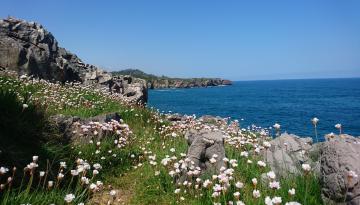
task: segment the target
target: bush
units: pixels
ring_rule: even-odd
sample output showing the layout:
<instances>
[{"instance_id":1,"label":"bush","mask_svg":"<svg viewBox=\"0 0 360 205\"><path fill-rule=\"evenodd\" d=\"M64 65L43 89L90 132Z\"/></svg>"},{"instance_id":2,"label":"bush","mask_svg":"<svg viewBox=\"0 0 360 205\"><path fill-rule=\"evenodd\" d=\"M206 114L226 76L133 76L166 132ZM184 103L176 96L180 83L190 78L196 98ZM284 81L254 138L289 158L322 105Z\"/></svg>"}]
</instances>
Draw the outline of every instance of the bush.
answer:
<instances>
[{"instance_id":1,"label":"bush","mask_svg":"<svg viewBox=\"0 0 360 205\"><path fill-rule=\"evenodd\" d=\"M0 90L0 160L0 164L11 167L12 166L22 167L31 159L30 157L34 155L38 155L41 148L41 143L43 140L43 133L46 123L46 117L43 110L37 106L32 104L27 104L27 97L24 97L24 102L20 101L15 92L4 90Z\"/></svg>"}]
</instances>

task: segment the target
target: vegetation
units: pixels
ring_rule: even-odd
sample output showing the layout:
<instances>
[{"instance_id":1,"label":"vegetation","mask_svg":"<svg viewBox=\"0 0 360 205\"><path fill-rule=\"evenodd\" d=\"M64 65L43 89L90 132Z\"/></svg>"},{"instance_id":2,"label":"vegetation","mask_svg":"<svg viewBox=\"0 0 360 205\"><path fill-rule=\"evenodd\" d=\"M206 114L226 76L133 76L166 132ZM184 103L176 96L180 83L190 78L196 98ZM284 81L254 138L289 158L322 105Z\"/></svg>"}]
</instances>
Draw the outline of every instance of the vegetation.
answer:
<instances>
[{"instance_id":1,"label":"vegetation","mask_svg":"<svg viewBox=\"0 0 360 205\"><path fill-rule=\"evenodd\" d=\"M261 134L258 130L239 130L235 122L230 125L222 123L211 125L227 133L229 137L226 141L226 148L228 168L224 168L221 174L214 176L210 173L200 176L191 166L187 166L186 159L187 143L184 137L184 131L195 126L202 128L206 126L190 116L186 124L171 124L165 120L164 116L150 109L128 104L116 97L105 92L76 84L61 85L27 78L17 79L6 76L0 76L0 107L1 111L0 132L1 147L0 160L0 204L80 204L224 204L231 202L235 204L264 204L268 195L273 200L272 204L279 204L279 196L283 204L291 201L303 204L321 204L319 181L307 167L302 175L283 178L276 177L262 160L256 148L265 145L270 136ZM61 134L49 121L49 116L59 114L71 116L89 117L111 112L118 112L123 121L119 122L115 121L98 123L92 122L78 124L76 129L78 137L82 139L83 143L65 142L58 143ZM191 180L177 184L179 167L194 175ZM269 182L274 182L273 188L269 187ZM218 159L214 155L214 160L225 160ZM17 169L11 167L16 165Z\"/></svg>"},{"instance_id":2,"label":"vegetation","mask_svg":"<svg viewBox=\"0 0 360 205\"><path fill-rule=\"evenodd\" d=\"M187 88L188 87L192 87L211 86L212 84L207 85L207 81L217 81L219 82L215 83L220 85L224 83L223 80L216 78L173 78L165 76L158 76L151 74L144 73L143 71L136 69L128 69L124 70L118 71L113 71L112 74L116 76L117 75L129 75L138 78L145 79L149 85L150 90L151 89L158 88L168 88L183 87ZM230 84L230 81L226 82Z\"/></svg>"}]
</instances>

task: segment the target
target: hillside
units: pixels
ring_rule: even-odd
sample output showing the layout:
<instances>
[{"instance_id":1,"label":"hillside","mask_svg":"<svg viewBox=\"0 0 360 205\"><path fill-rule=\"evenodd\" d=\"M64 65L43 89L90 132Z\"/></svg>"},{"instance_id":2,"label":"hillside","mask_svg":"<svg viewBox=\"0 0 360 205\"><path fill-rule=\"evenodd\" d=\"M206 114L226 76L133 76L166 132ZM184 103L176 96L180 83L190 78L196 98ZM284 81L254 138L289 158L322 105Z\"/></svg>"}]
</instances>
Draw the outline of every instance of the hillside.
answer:
<instances>
[{"instance_id":1,"label":"hillside","mask_svg":"<svg viewBox=\"0 0 360 205\"><path fill-rule=\"evenodd\" d=\"M231 81L218 78L173 78L165 76L157 76L152 74L148 74L140 70L136 69L125 69L127 70L115 71L111 72L114 76L119 75L130 75L137 78L141 78L146 80L148 85L148 88L152 89L165 88L180 88L203 87L215 86L228 85L232 85Z\"/></svg>"},{"instance_id":2,"label":"hillside","mask_svg":"<svg viewBox=\"0 0 360 205\"><path fill-rule=\"evenodd\" d=\"M6 72L0 74L0 108L7 108L2 113L0 122L1 152L0 204L35 204L39 205L58 204L196 204L224 204L230 202L237 204L258 204L270 196L277 200L290 201L298 201L304 204L320 204L320 189L316 175L312 172L307 175L304 181L304 175L278 176L276 183L282 184L274 189L268 187L268 180L262 178L265 173L272 173L256 149L271 140L270 133L262 134L260 130L244 129L240 130L236 120L228 124L227 119L183 117L179 118L169 115L164 115L146 108L124 102L116 96L78 84L69 84L61 85L42 80L36 80L29 77L16 78ZM191 138L194 144L202 141L196 140L197 131L187 132L193 129L201 130L218 142L207 149L206 165L191 165L189 159L195 160L188 154L197 152L188 143ZM296 189L296 194L288 194L289 189ZM209 167L223 165L213 170ZM253 196L253 191L260 193ZM18 169L11 169L14 165ZM223 135L227 136L224 142Z\"/></svg>"}]
</instances>

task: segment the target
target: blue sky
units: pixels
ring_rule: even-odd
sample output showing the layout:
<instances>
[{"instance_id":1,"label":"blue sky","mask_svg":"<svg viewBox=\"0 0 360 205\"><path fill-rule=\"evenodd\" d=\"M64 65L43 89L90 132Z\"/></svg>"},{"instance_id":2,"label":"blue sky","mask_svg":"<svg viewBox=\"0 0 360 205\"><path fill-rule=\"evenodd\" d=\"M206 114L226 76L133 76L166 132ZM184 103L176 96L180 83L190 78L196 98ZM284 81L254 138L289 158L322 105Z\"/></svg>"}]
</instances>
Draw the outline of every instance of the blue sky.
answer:
<instances>
[{"instance_id":1,"label":"blue sky","mask_svg":"<svg viewBox=\"0 0 360 205\"><path fill-rule=\"evenodd\" d=\"M342 77L360 77L360 0L329 0L319 1L315 0L259 1L229 1L188 0L105 1L75 0L52 1L2 0L0 14L3 19L9 15L43 24L56 38L61 46L78 55L83 61L111 70L130 68L137 68L153 74L181 77L221 77L235 80Z\"/></svg>"}]
</instances>

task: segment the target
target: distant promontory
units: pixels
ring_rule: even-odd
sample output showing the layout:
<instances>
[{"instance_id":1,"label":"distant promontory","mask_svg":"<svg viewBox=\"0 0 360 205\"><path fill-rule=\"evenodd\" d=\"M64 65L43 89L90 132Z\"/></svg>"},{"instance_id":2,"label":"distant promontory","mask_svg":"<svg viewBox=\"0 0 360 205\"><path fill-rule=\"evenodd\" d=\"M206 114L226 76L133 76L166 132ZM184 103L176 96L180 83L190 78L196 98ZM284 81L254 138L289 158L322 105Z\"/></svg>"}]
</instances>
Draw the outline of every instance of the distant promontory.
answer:
<instances>
[{"instance_id":1,"label":"distant promontory","mask_svg":"<svg viewBox=\"0 0 360 205\"><path fill-rule=\"evenodd\" d=\"M226 85L230 85L233 83L229 80L227 80L219 78L173 78L165 76L157 76L152 74L148 74L138 69L128 69L124 70L111 72L113 76L120 75L129 75L138 78L144 79L147 81L148 89L174 88L185 88L200 87L219 86Z\"/></svg>"}]
</instances>

